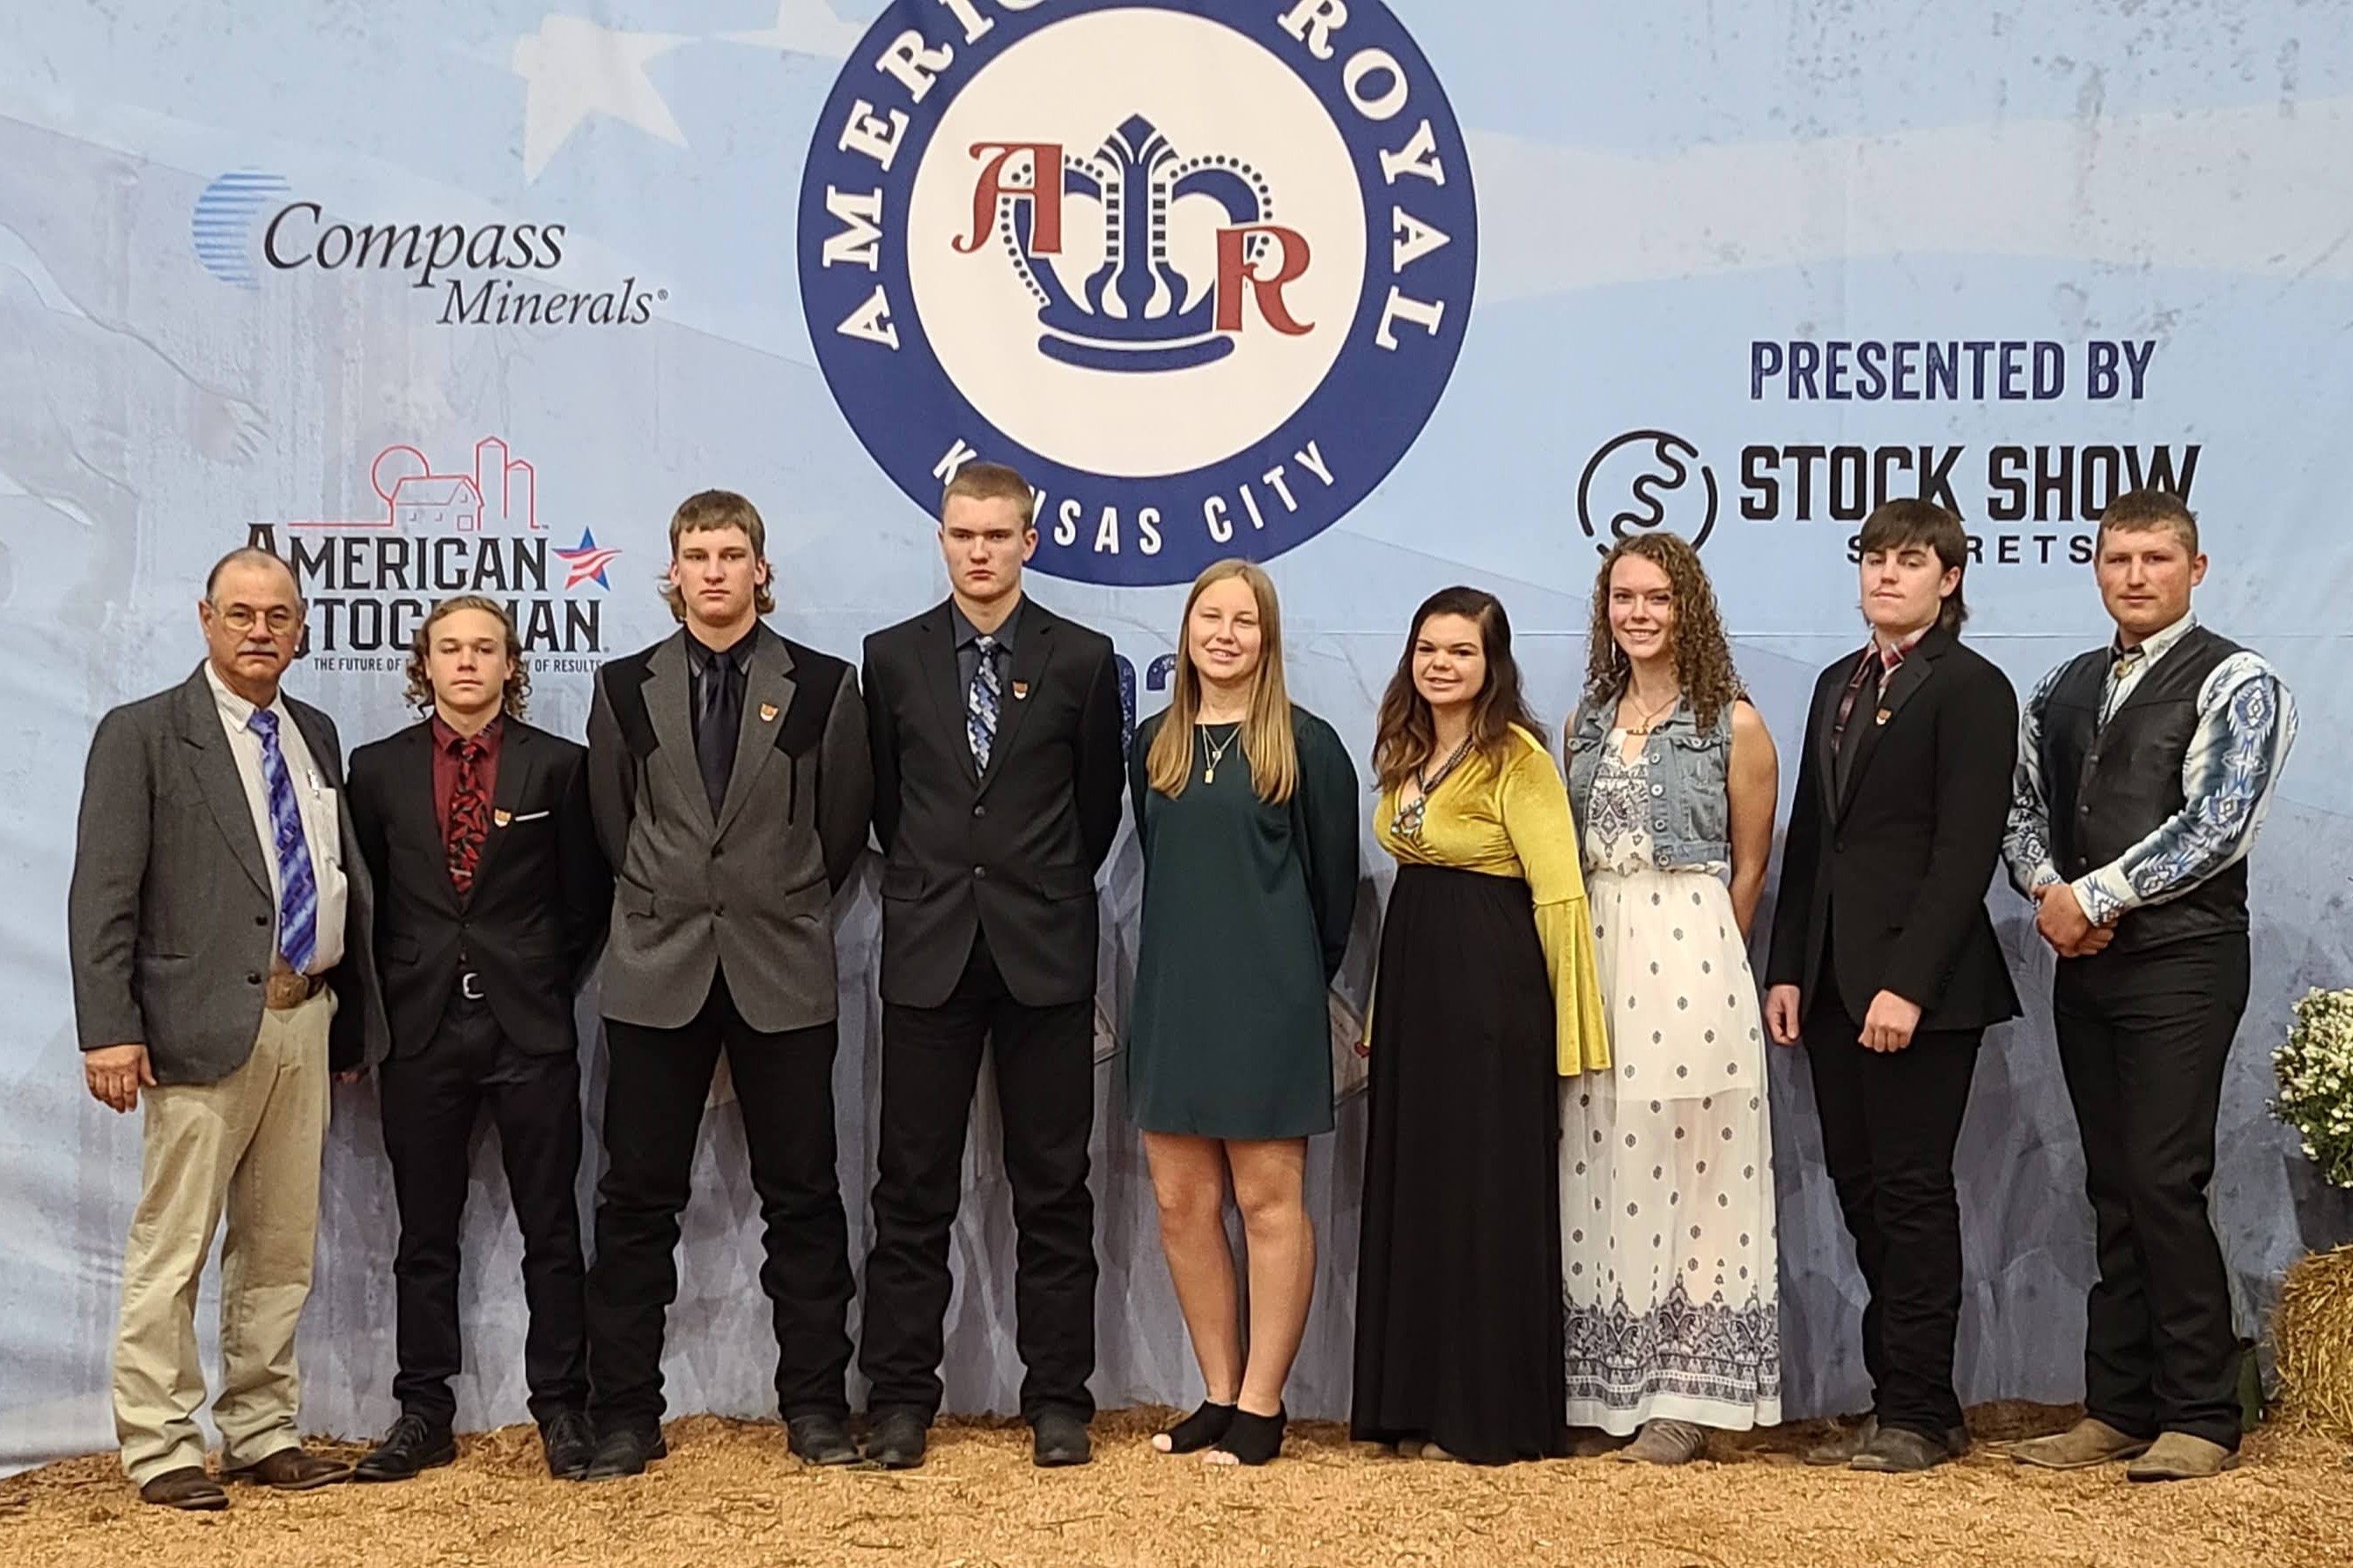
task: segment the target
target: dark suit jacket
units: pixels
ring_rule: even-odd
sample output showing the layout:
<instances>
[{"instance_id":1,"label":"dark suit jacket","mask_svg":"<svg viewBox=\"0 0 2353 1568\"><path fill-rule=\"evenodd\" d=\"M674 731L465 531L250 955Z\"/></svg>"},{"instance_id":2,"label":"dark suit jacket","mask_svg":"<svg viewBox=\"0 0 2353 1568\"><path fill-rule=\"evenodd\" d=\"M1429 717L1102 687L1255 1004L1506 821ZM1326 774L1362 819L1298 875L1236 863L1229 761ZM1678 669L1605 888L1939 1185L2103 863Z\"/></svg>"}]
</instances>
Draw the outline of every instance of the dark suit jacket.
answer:
<instances>
[{"instance_id":1,"label":"dark suit jacket","mask_svg":"<svg viewBox=\"0 0 2353 1568\"><path fill-rule=\"evenodd\" d=\"M1093 877L1108 853L1122 816L1124 775L1119 683L1110 639L1025 599L987 773L976 770L969 744L948 602L865 640L864 677L875 781L873 829L884 854L881 997L894 1005L935 1006L946 1001L963 973L979 930L1013 998L1026 1005L1055 1005L1093 997L1099 928Z\"/></svg>"},{"instance_id":2,"label":"dark suit jacket","mask_svg":"<svg viewBox=\"0 0 2353 1568\"><path fill-rule=\"evenodd\" d=\"M831 1023L839 1010L830 901L863 851L872 789L856 672L849 664L787 639L762 625L754 634L735 754L725 795L714 818L697 759L689 701L691 684L685 631L599 668L588 725L589 784L596 837L617 874L601 984L601 1008L607 1018L657 1028L683 1027L702 1010L722 965L734 1006L751 1029L771 1034Z\"/></svg>"},{"instance_id":3,"label":"dark suit jacket","mask_svg":"<svg viewBox=\"0 0 2353 1568\"><path fill-rule=\"evenodd\" d=\"M376 894L375 944L395 1058L415 1055L432 1043L460 972L460 951L482 978L481 989L503 1033L526 1053L560 1054L576 1049L574 998L602 942L611 903L611 877L593 835L584 747L510 717L503 721L490 826L470 893L461 899L448 876L433 784L433 726L430 718L357 750L352 757L349 802Z\"/></svg>"},{"instance_id":4,"label":"dark suit jacket","mask_svg":"<svg viewBox=\"0 0 2353 1568\"><path fill-rule=\"evenodd\" d=\"M273 962L274 904L268 866L211 687L201 666L180 686L111 710L99 724L88 759L69 900L69 937L79 1042L84 1051L118 1044L144 1043L159 1083L217 1082L244 1064L256 1040L263 1011L263 981ZM339 1071L382 1060L388 1041L371 946L373 891L344 793L340 745L334 725L323 711L289 697L283 700L339 806L339 859L347 882L343 961L326 977L338 1001L330 1036L331 1064Z\"/></svg>"},{"instance_id":5,"label":"dark suit jacket","mask_svg":"<svg viewBox=\"0 0 2353 1568\"><path fill-rule=\"evenodd\" d=\"M1831 994L1858 1020L1883 989L1922 1006L1921 1030L1978 1029L2018 1016L2018 1001L1984 901L2004 834L2017 742L2017 704L2012 686L1999 668L1941 628L1929 632L1882 687L1875 703L1860 697L1849 726L1862 725L1845 788L1838 792L1831 733L1842 692L1862 656L1860 648L1822 670L1813 693L1787 839L1766 981L1800 986L1807 1014L1824 994Z\"/></svg>"}]
</instances>

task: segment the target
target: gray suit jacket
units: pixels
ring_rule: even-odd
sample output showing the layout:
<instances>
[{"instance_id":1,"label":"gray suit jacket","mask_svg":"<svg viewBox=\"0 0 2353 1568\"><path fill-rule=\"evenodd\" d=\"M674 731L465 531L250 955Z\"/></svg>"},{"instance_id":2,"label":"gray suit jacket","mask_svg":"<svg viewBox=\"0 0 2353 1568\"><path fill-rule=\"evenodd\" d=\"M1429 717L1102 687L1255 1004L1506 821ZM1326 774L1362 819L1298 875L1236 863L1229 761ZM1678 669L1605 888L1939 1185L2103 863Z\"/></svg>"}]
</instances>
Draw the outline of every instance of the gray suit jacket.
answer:
<instances>
[{"instance_id":1,"label":"gray suit jacket","mask_svg":"<svg viewBox=\"0 0 2353 1568\"><path fill-rule=\"evenodd\" d=\"M830 1023L839 1010L829 901L862 853L873 790L864 714L853 668L759 626L755 632L730 786L714 820L699 769L690 714L690 668L684 630L640 653L607 662L598 671L588 728L590 798L599 842L617 874L602 981L602 1011L607 1018L649 1027L681 1027L696 1017L722 968L737 1011L753 1029L772 1033Z\"/></svg>"},{"instance_id":2,"label":"gray suit jacket","mask_svg":"<svg viewBox=\"0 0 2353 1568\"><path fill-rule=\"evenodd\" d=\"M263 980L272 963L273 901L268 866L212 690L201 665L183 685L111 710L98 726L88 759L69 900L69 933L79 1041L82 1050L143 1042L158 1083L205 1083L223 1079L245 1063L256 1040L263 1010ZM343 962L327 977L337 999L330 1059L338 1071L375 1064L389 1044L372 953L372 888L345 801L338 733L326 713L288 697L284 702L338 801L342 864L348 884Z\"/></svg>"}]
</instances>

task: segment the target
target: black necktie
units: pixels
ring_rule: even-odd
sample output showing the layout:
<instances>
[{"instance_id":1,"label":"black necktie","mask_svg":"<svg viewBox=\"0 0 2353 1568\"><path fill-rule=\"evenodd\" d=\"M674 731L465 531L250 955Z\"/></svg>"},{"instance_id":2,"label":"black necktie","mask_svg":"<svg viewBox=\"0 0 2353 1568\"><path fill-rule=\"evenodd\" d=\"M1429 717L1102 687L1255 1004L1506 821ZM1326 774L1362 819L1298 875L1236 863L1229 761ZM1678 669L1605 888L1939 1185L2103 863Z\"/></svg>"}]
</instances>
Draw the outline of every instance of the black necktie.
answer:
<instances>
[{"instance_id":1,"label":"black necktie","mask_svg":"<svg viewBox=\"0 0 2353 1568\"><path fill-rule=\"evenodd\" d=\"M713 817L718 816L725 797L732 771L741 718L740 701L732 686L730 657L713 655L705 660L696 735L699 765Z\"/></svg>"},{"instance_id":2,"label":"black necktie","mask_svg":"<svg viewBox=\"0 0 2353 1568\"><path fill-rule=\"evenodd\" d=\"M1875 658L1864 667L1864 679L1854 692L1852 703L1837 740L1835 785L1841 797L1849 780L1862 731L1875 724L1879 693L1884 676L1883 666Z\"/></svg>"}]
</instances>

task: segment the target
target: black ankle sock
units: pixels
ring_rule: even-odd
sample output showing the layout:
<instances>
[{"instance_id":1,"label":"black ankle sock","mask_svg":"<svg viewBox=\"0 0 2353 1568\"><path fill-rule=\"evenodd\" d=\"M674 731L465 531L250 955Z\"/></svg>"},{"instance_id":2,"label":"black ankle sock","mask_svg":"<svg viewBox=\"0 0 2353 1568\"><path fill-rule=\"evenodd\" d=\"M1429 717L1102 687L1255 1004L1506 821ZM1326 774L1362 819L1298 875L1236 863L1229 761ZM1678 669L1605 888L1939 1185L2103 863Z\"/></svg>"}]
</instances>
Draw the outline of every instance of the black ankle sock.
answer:
<instances>
[{"instance_id":1,"label":"black ankle sock","mask_svg":"<svg viewBox=\"0 0 2353 1568\"><path fill-rule=\"evenodd\" d=\"M1164 1433L1170 1440L1169 1452L1179 1454L1196 1452L1210 1447L1225 1435L1237 1415L1238 1407L1231 1404L1218 1404L1205 1401L1195 1412Z\"/></svg>"},{"instance_id":2,"label":"black ankle sock","mask_svg":"<svg viewBox=\"0 0 2353 1568\"><path fill-rule=\"evenodd\" d=\"M1288 1415L1281 1407L1273 1415L1264 1415L1236 1410L1224 1434L1215 1446L1220 1452L1232 1455L1240 1464L1254 1466L1266 1464L1276 1457L1282 1446Z\"/></svg>"}]
</instances>

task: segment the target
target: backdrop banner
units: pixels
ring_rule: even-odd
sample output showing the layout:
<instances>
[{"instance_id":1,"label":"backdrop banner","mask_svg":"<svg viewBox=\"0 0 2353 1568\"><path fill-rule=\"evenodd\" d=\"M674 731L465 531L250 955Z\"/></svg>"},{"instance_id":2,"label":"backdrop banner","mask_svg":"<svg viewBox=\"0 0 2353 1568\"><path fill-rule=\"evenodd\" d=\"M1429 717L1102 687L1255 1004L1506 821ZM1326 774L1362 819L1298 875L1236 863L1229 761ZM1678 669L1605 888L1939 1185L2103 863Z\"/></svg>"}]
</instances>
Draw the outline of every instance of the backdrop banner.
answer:
<instances>
[{"instance_id":1,"label":"backdrop banner","mask_svg":"<svg viewBox=\"0 0 2353 1568\"><path fill-rule=\"evenodd\" d=\"M1597 552L1617 536L1671 528L1698 542L1788 783L1813 673L1861 644L1853 539L1879 500L1925 494L1957 510L1973 536L1969 637L2020 684L2109 635L2088 566L2095 514L2121 489L2154 482L2190 498L2212 559L2200 616L2274 659L2302 703L2304 735L2255 855L2253 998L2226 1086L2214 1201L2249 1336L2296 1256L2353 1236L2348 1195L2317 1187L2267 1109L2270 1048L2306 987L2348 984L2353 547L2339 488L2353 412L2353 35L2338 8L2271 0L1937 7L1822 0L1605 7L1509 0L393 0L367 6L11 5L0 24L0 843L12 889L1 909L0 1468L110 1446L109 1359L141 1131L87 1096L75 1058L64 910L83 759L99 716L191 670L203 573L228 547L263 542L294 563L310 610L290 689L335 714L347 749L404 724L404 647L433 600L470 590L511 603L530 645L535 722L580 735L596 667L671 630L656 590L671 510L698 488L742 489L767 518L781 630L838 655L945 594L930 511L944 479L976 457L1017 464L1041 491L1035 596L1114 637L1132 717L1165 703L1184 584L1222 555L1264 560L1282 592L1293 692L1363 754L1416 603L1457 581L1504 598L1538 709L1556 730L1580 689ZM2075 1398L2093 1247L2080 1151L2050 1034L2048 956L2007 884L1988 890L2029 1015L1989 1037L1963 1139L1963 1395ZM1117 1052L1134 964L1140 862L1124 837L1103 879L1098 1141L1101 1402L1198 1399ZM391 1419L394 1205L372 1081L335 1089L316 1281L301 1342L307 1427L357 1437ZM756 1204L723 1079L698 1162L666 1372L672 1413L775 1414ZM1859 1405L1858 1294L1801 1061L1772 1054L1788 1410L1802 1416ZM1010 1208L985 1094L955 1247L948 1407L1014 1410ZM1356 1097L1310 1156L1318 1294L1289 1404L1303 1418L1346 1413L1364 1121ZM466 1225L464 1426L523 1420L520 1244L487 1131ZM866 1247L880 1079L872 865L841 896L840 1158L856 1256ZM1366 832L1357 936L1333 1016L1349 1028L1391 868ZM595 994L580 1006L592 1130L603 1110Z\"/></svg>"}]
</instances>

